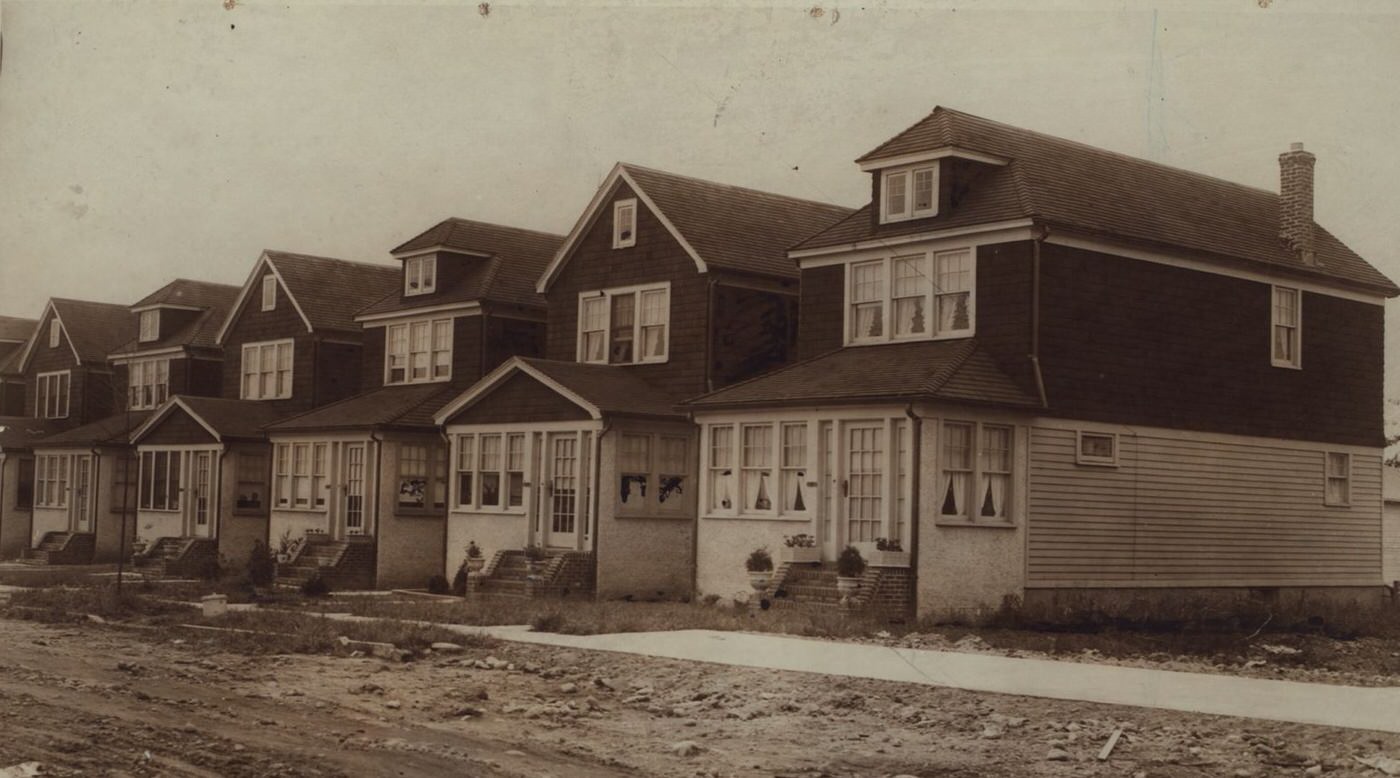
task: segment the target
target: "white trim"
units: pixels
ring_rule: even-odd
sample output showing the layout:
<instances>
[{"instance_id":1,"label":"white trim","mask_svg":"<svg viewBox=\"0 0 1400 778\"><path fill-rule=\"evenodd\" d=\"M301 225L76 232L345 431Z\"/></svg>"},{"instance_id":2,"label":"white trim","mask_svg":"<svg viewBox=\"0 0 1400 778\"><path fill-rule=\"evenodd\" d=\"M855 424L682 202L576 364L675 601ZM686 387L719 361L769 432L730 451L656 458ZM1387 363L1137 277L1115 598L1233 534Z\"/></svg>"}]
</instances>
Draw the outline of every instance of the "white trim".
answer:
<instances>
[{"instance_id":1,"label":"white trim","mask_svg":"<svg viewBox=\"0 0 1400 778\"><path fill-rule=\"evenodd\" d=\"M46 303L33 332L27 343L18 365L18 370L22 373L27 370L29 362L43 332L43 324L48 314L52 312L54 319L60 322L64 335L67 340L75 360L76 365L82 365L82 360L71 340L67 335L66 324L62 324L62 319L51 297Z\"/></svg>"},{"instance_id":2,"label":"white trim","mask_svg":"<svg viewBox=\"0 0 1400 778\"><path fill-rule=\"evenodd\" d=\"M170 358L156 358L134 360L129 363L126 384L126 409L131 410L152 410L162 405L169 396L170 374ZM149 384L152 399L150 403L133 401L133 391L144 396L144 390ZM163 371L165 379L163 383L155 379ZM136 384L137 372L141 373L141 381ZM144 380L149 377L149 381Z\"/></svg>"},{"instance_id":3,"label":"white trim","mask_svg":"<svg viewBox=\"0 0 1400 778\"><path fill-rule=\"evenodd\" d=\"M481 397L489 392L516 371L522 372L547 386L585 411L595 420L603 417L600 409L523 361L518 357L512 357L463 392L446 405L434 415L434 424L441 427L447 425L448 419L465 409Z\"/></svg>"},{"instance_id":4,"label":"white trim","mask_svg":"<svg viewBox=\"0 0 1400 778\"><path fill-rule=\"evenodd\" d=\"M1034 237L1032 219L1024 219L995 223L859 241L853 243L827 247L789 251L788 257L797 261L801 269L812 268L855 261L864 256L880 256L898 247L927 242L934 245L943 242L955 242L959 245L976 246L1030 239Z\"/></svg>"},{"instance_id":5,"label":"white trim","mask_svg":"<svg viewBox=\"0 0 1400 778\"><path fill-rule=\"evenodd\" d=\"M402 276L404 297L412 297L431 294L437 291L438 268L437 267L437 254L423 254L405 258L403 262ZM410 276L415 271L417 276L419 285L417 289L410 290L409 283ZM424 279L429 275L424 271L431 267L431 284L424 283Z\"/></svg>"},{"instance_id":6,"label":"white trim","mask_svg":"<svg viewBox=\"0 0 1400 778\"><path fill-rule=\"evenodd\" d=\"M109 355L108 360L113 366L128 364L134 361L139 361L152 358L165 357L174 357L183 355L186 347L182 345L142 351L135 351ZM222 357L202 357L210 360L221 361Z\"/></svg>"},{"instance_id":7,"label":"white trim","mask_svg":"<svg viewBox=\"0 0 1400 778\"><path fill-rule=\"evenodd\" d=\"M158 307L138 312L138 342L148 342L160 340L161 324L160 310ZM146 325L148 321L152 323L151 331L148 336Z\"/></svg>"},{"instance_id":8,"label":"white trim","mask_svg":"<svg viewBox=\"0 0 1400 778\"><path fill-rule=\"evenodd\" d=\"M1095 430L1077 429L1075 440L1075 450L1076 464L1081 466L1098 467L1119 467L1119 442L1117 432L1112 432ZM1083 441L1085 436L1106 438L1111 441L1112 455L1105 457L1085 454L1083 448Z\"/></svg>"},{"instance_id":9,"label":"white trim","mask_svg":"<svg viewBox=\"0 0 1400 778\"><path fill-rule=\"evenodd\" d=\"M707 265L697 252L674 225L629 175L623 163L617 163L605 179L536 284L536 291L541 294L546 293L557 274L587 230L594 222L600 209L616 183L620 180L628 184L637 197L662 224L696 264L697 272L704 273L708 271Z\"/></svg>"},{"instance_id":10,"label":"white trim","mask_svg":"<svg viewBox=\"0 0 1400 778\"><path fill-rule=\"evenodd\" d=\"M70 418L72 393L72 369L67 369L58 371L50 371L36 374L34 378L34 402L36 419L65 419ZM55 415L48 415L45 407L54 389L41 390L44 386L46 379L54 379L56 384L60 379L63 386L62 396L63 400L61 412L55 400Z\"/></svg>"},{"instance_id":11,"label":"white trim","mask_svg":"<svg viewBox=\"0 0 1400 778\"><path fill-rule=\"evenodd\" d=\"M910 249L910 253L887 252L879 256L845 263L843 294L843 345L848 347L910 342L949 340L974 337L976 333L977 273L978 256L977 247L958 244L935 249L928 248ZM925 301L925 333L899 336L895 335L894 294L894 259L907 258L920 254L925 261L928 285L923 297ZM940 293L937 286L939 256L965 251L970 259L967 312L969 328L940 332L937 325L937 306ZM856 339L852 332L852 271L856 265L872 264L880 261L882 268L884 294L879 300L868 301L881 304L881 335Z\"/></svg>"},{"instance_id":12,"label":"white trim","mask_svg":"<svg viewBox=\"0 0 1400 778\"><path fill-rule=\"evenodd\" d=\"M381 327L400 319L407 320L419 318L438 313L453 313L457 316L466 316L479 315L483 312L480 302L469 302L465 303L450 303L389 312L355 316L354 321L362 323L363 328Z\"/></svg>"},{"instance_id":13,"label":"white trim","mask_svg":"<svg viewBox=\"0 0 1400 778\"><path fill-rule=\"evenodd\" d=\"M194 306L190 306L166 303L153 303L147 305L131 307L131 311L138 314L149 310L160 309L166 309L192 311L198 312L206 309Z\"/></svg>"},{"instance_id":14,"label":"white trim","mask_svg":"<svg viewBox=\"0 0 1400 778\"><path fill-rule=\"evenodd\" d=\"M444 244L437 244L432 247L412 249L400 252L391 252L391 256L397 259L407 259L430 254L450 253L479 258L491 258L496 255L491 253L451 247Z\"/></svg>"},{"instance_id":15,"label":"white trim","mask_svg":"<svg viewBox=\"0 0 1400 778\"><path fill-rule=\"evenodd\" d=\"M1082 429L1098 432L1115 432L1121 437L1151 436L1171 440L1257 446L1275 450L1282 448L1294 451L1316 452L1322 449L1380 458L1385 450L1380 446L1364 446L1313 441L1294 438L1275 438L1260 436L1176 429L1143 425L1105 423L1054 417L1036 416L1015 423L1035 428L1072 432Z\"/></svg>"},{"instance_id":16,"label":"white trim","mask_svg":"<svg viewBox=\"0 0 1400 778\"><path fill-rule=\"evenodd\" d=\"M185 403L182 397L177 395L172 397L131 434L130 440L140 451L142 447L138 440L155 427L176 408L181 409L204 428L214 439L218 443L222 444L222 438L217 431L204 420ZM210 443L182 445L154 444L147 447L153 449L182 449L209 448Z\"/></svg>"},{"instance_id":17,"label":"white trim","mask_svg":"<svg viewBox=\"0 0 1400 778\"><path fill-rule=\"evenodd\" d=\"M1044 240L1050 244L1115 255L1121 257L1267 284L1279 283L1307 292L1376 305L1384 305L1385 299L1382 295L1341 289L1316 282L1298 279L1286 268L1273 269L1263 263L1251 262L1260 269L1241 269L1224 267L1217 263L1179 255L1126 247L1095 239L1079 237L1052 231Z\"/></svg>"},{"instance_id":18,"label":"white trim","mask_svg":"<svg viewBox=\"0 0 1400 778\"><path fill-rule=\"evenodd\" d=\"M261 284L261 278L263 274L259 272L265 265L277 278L279 284L301 318L308 332L315 331L310 321L285 283L268 253L264 251L259 257L241 291L220 329L216 338L216 345L222 346L233 323L241 314L244 306L251 296L254 283Z\"/></svg>"},{"instance_id":19,"label":"white trim","mask_svg":"<svg viewBox=\"0 0 1400 778\"><path fill-rule=\"evenodd\" d=\"M455 330L455 318L450 316L440 317L416 317L386 324L384 336L382 387L448 382L452 378ZM427 325L427 344L426 353L426 377L418 378L413 377L413 326L420 324ZM403 379L394 381L391 375L391 359L395 355L392 349L392 332L393 328L403 328ZM433 346L437 324L446 323L447 337L446 349L438 349ZM447 357L447 375L436 376L436 355L445 350Z\"/></svg>"},{"instance_id":20,"label":"white trim","mask_svg":"<svg viewBox=\"0 0 1400 778\"><path fill-rule=\"evenodd\" d=\"M0 338L0 343L21 344L25 342L25 339Z\"/></svg>"},{"instance_id":21,"label":"white trim","mask_svg":"<svg viewBox=\"0 0 1400 778\"><path fill-rule=\"evenodd\" d=\"M246 342L241 344L237 374L239 382L239 399L259 401L289 399L293 397L294 389L296 352L294 338L284 338L275 340ZM248 374L245 369L247 354L251 348L259 354L256 374L258 383L258 391L255 396L249 396L243 381ZM288 346L290 364L287 371L287 383L285 393L277 392L276 383L280 360L278 354L282 345ZM261 349L268 346L273 346L273 364L269 371L263 364L261 358ZM271 373L273 381L273 390L271 394L262 394L262 376L267 373Z\"/></svg>"},{"instance_id":22,"label":"white trim","mask_svg":"<svg viewBox=\"0 0 1400 778\"><path fill-rule=\"evenodd\" d=\"M260 280L260 311L265 312L274 311L276 307L277 288L278 284L275 275L271 273L265 273Z\"/></svg>"},{"instance_id":23,"label":"white trim","mask_svg":"<svg viewBox=\"0 0 1400 778\"><path fill-rule=\"evenodd\" d=\"M444 427L444 432L449 435L466 434L489 434L497 432L595 432L601 430L602 424L597 420L584 421L536 422L494 422L482 424L454 423Z\"/></svg>"},{"instance_id":24,"label":"white trim","mask_svg":"<svg viewBox=\"0 0 1400 778\"><path fill-rule=\"evenodd\" d=\"M637 201L635 197L616 200L613 201L612 222L612 249L635 247L637 242L638 222ZM630 209L630 228L628 234L624 236L621 232L622 222L619 215L624 211Z\"/></svg>"},{"instance_id":25,"label":"white trim","mask_svg":"<svg viewBox=\"0 0 1400 778\"><path fill-rule=\"evenodd\" d=\"M576 352L575 359L578 363L608 365L662 364L669 361L669 340L671 332L671 281L583 291L578 293L576 333ZM614 296L633 294L635 300L633 318L633 353L630 362L611 362L611 301ZM664 292L664 326L663 344L664 352L661 357L648 357L642 353L642 310L642 298L647 292ZM604 343L604 353L602 360L589 360L585 358L585 347L583 321L585 300L603 299L604 311L603 325Z\"/></svg>"},{"instance_id":26,"label":"white trim","mask_svg":"<svg viewBox=\"0 0 1400 778\"><path fill-rule=\"evenodd\" d=\"M1348 508L1353 506L1354 469L1353 462L1353 456L1351 452L1337 450L1333 448L1323 449L1323 507L1337 507ZM1344 482L1346 493L1344 499L1337 501L1328 500L1328 482L1334 477ZM1333 454L1346 457L1346 473L1333 476L1329 471L1329 460Z\"/></svg>"},{"instance_id":27,"label":"white trim","mask_svg":"<svg viewBox=\"0 0 1400 778\"><path fill-rule=\"evenodd\" d=\"M896 223L937 216L939 210L939 199L941 172L940 165L936 164L913 165L881 171L879 175L880 221L883 224ZM931 206L920 210L915 203L915 180L917 173L928 172L931 178ZM904 185L904 209L898 213L890 212L889 187L896 177L902 177Z\"/></svg>"},{"instance_id":28,"label":"white trim","mask_svg":"<svg viewBox=\"0 0 1400 778\"><path fill-rule=\"evenodd\" d=\"M955 146L946 146L936 150L916 152L885 158L870 160L858 163L861 171L866 172L952 157L998 166L1006 166L1010 160L1006 158L974 151Z\"/></svg>"},{"instance_id":29,"label":"white trim","mask_svg":"<svg viewBox=\"0 0 1400 778\"><path fill-rule=\"evenodd\" d=\"M1302 356L1301 351L1303 327L1303 293L1299 288L1274 284L1270 286L1269 299L1270 320L1268 337L1271 366L1289 369L1302 369ZM1292 327L1292 360L1280 359L1275 352L1275 331L1278 327L1287 326L1279 323L1277 316L1278 303L1277 296L1281 290L1292 293L1294 302L1294 321Z\"/></svg>"}]
</instances>

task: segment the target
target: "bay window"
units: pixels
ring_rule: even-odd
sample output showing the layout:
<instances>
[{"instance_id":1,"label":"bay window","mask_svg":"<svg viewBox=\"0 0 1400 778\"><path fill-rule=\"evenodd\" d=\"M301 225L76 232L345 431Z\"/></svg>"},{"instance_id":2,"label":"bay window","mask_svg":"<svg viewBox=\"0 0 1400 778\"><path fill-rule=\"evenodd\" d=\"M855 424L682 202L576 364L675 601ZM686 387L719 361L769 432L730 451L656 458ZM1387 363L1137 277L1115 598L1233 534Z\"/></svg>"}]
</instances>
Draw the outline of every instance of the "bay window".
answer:
<instances>
[{"instance_id":1,"label":"bay window","mask_svg":"<svg viewBox=\"0 0 1400 778\"><path fill-rule=\"evenodd\" d=\"M620 288L583 293L579 299L577 360L581 362L604 364L631 364L664 362L668 359L669 311L669 297L670 287L667 283L653 286Z\"/></svg>"},{"instance_id":2,"label":"bay window","mask_svg":"<svg viewBox=\"0 0 1400 778\"><path fill-rule=\"evenodd\" d=\"M982 521L1007 523L1011 516L1009 508L1012 492L1013 429L1008 426L947 420L941 427L942 438L938 498L938 515L945 519L975 523Z\"/></svg>"},{"instance_id":3,"label":"bay window","mask_svg":"<svg viewBox=\"0 0 1400 778\"><path fill-rule=\"evenodd\" d=\"M453 318L443 318L392 324L386 327L386 384L426 383L449 380L451 376L451 367L453 332Z\"/></svg>"},{"instance_id":4,"label":"bay window","mask_svg":"<svg viewBox=\"0 0 1400 778\"><path fill-rule=\"evenodd\" d=\"M36 375L35 387L36 391L35 418L68 418L70 407L70 394L71 374L70 370L61 372L43 373Z\"/></svg>"},{"instance_id":5,"label":"bay window","mask_svg":"<svg viewBox=\"0 0 1400 778\"><path fill-rule=\"evenodd\" d=\"M847 343L856 344L971 336L974 328L975 263L971 248L946 251L911 253L849 264L847 274Z\"/></svg>"},{"instance_id":6,"label":"bay window","mask_svg":"<svg viewBox=\"0 0 1400 778\"><path fill-rule=\"evenodd\" d=\"M292 397L293 359L294 342L289 340L271 342L249 343L243 345L241 351L241 398L254 400L275 399L284 399Z\"/></svg>"},{"instance_id":7,"label":"bay window","mask_svg":"<svg viewBox=\"0 0 1400 778\"><path fill-rule=\"evenodd\" d=\"M139 507L144 510L175 511L180 509L181 451L142 451L140 457Z\"/></svg>"},{"instance_id":8,"label":"bay window","mask_svg":"<svg viewBox=\"0 0 1400 778\"><path fill-rule=\"evenodd\" d=\"M128 366L129 407L133 410L152 409L157 407L167 399L169 394L169 359L150 359L130 362Z\"/></svg>"}]
</instances>

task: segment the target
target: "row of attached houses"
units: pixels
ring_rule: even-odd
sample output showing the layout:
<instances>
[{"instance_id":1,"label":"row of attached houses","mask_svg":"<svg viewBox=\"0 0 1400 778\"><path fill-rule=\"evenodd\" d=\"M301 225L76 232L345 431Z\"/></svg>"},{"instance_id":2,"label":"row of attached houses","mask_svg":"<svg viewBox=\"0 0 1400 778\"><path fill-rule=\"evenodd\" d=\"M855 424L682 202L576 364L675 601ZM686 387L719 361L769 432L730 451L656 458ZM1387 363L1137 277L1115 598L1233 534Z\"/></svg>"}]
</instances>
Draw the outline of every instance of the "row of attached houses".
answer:
<instances>
[{"instance_id":1,"label":"row of attached houses","mask_svg":"<svg viewBox=\"0 0 1400 778\"><path fill-rule=\"evenodd\" d=\"M37 321L0 319L0 551L59 563L114 559L135 543L138 565L153 573L189 574L243 560L258 541L283 554L285 583L321 574L337 587L409 587L458 570L471 543L486 552L480 591L574 593L613 597L730 595L747 587L742 559L757 546L777 553L776 593L796 600L831 598L836 555L853 545L868 559L859 605L938 615L985 612L1006 603L1151 602L1163 594L1377 595L1391 570L1382 506L1383 302L1400 289L1312 220L1313 156L1298 146L1281 156L1281 194L1257 190L940 108L856 161L871 183L871 202L856 210L617 164L565 236L450 218L391 251L395 266L264 251L241 287L178 280L129 307L52 299ZM540 546L549 558L541 580L523 580L525 549Z\"/></svg>"}]
</instances>

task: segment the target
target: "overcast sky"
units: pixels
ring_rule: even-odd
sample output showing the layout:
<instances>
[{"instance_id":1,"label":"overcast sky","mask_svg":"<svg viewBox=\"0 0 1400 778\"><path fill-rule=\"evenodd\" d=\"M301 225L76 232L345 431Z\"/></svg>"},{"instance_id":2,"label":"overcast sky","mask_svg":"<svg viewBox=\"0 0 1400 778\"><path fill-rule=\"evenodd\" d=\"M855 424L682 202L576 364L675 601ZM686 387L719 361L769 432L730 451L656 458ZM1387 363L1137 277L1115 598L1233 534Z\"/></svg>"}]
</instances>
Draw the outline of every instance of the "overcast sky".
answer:
<instances>
[{"instance_id":1,"label":"overcast sky","mask_svg":"<svg viewBox=\"0 0 1400 778\"><path fill-rule=\"evenodd\" d=\"M391 247L449 215L566 233L614 161L623 160L736 184L858 207L869 195L868 181L851 161L939 105L1276 191L1278 154L1299 140L1317 155L1317 219L1392 278L1400 279L1400 10L1393 3L1226 0L1150 4L1131 2L950 3L841 5L727 3L608 3L581 9L500 0L484 15L476 3L335 4L90 2L0 1L0 314L37 316L49 295L131 303L176 276L240 284L263 247L385 262ZM1400 344L1400 306L1391 303L1389 339ZM1400 395L1400 360L1390 360L1391 396Z\"/></svg>"}]
</instances>

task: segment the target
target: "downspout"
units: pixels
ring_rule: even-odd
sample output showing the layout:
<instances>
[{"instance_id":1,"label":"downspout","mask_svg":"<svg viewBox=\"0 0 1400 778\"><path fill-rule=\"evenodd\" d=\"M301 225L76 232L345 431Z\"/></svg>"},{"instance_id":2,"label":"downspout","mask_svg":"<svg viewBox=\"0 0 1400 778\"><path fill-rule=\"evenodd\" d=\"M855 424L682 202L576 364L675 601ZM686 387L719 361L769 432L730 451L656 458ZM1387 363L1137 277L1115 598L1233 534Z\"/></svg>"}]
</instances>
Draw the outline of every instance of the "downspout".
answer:
<instances>
[{"instance_id":1,"label":"downspout","mask_svg":"<svg viewBox=\"0 0 1400 778\"><path fill-rule=\"evenodd\" d=\"M705 330L707 334L705 340L705 389L706 393L714 391L713 368L713 340L717 336L714 328L715 308L715 289L717 282L715 276L711 275L707 278L707 293Z\"/></svg>"},{"instance_id":2,"label":"downspout","mask_svg":"<svg viewBox=\"0 0 1400 778\"><path fill-rule=\"evenodd\" d=\"M909 504L910 508L909 547L910 558L911 598L909 606L913 612L906 615L913 618L918 612L918 589L920 548L919 543L920 509L919 505L922 419L914 410L914 405L911 401L906 407L905 414L911 421L910 440Z\"/></svg>"},{"instance_id":3,"label":"downspout","mask_svg":"<svg viewBox=\"0 0 1400 778\"><path fill-rule=\"evenodd\" d=\"M602 469L601 462L602 439L612 428L611 422L606 422L595 437L594 442L593 471L594 469L591 519L592 523L592 549L596 565L599 546L600 522ZM596 577L595 579L595 595L597 590Z\"/></svg>"},{"instance_id":4,"label":"downspout","mask_svg":"<svg viewBox=\"0 0 1400 778\"><path fill-rule=\"evenodd\" d=\"M216 485L214 500L210 503L217 511L217 521L215 522L216 534L215 538L216 548L221 545L225 533L224 529L225 514L222 501L224 490L224 465L225 459L228 454L229 441L221 441L214 471L210 476ZM265 533L263 540L265 545L270 541L270 514L269 512L269 521L264 523Z\"/></svg>"},{"instance_id":5,"label":"downspout","mask_svg":"<svg viewBox=\"0 0 1400 778\"><path fill-rule=\"evenodd\" d=\"M447 466L446 470L448 481L444 486L445 513L442 528L442 536L443 548L441 566L444 577L448 577L448 550L449 524L452 511L452 504L451 497L453 489L452 482L454 478L454 466L451 439L444 427L435 427L447 447ZM378 533L376 533L376 546L378 543Z\"/></svg>"},{"instance_id":6,"label":"downspout","mask_svg":"<svg viewBox=\"0 0 1400 778\"><path fill-rule=\"evenodd\" d=\"M697 456L695 457L696 477L693 481L692 493L695 497L695 515L690 546L691 582L691 595L692 601L698 594L698 537L700 522L701 507L700 494L698 488L700 481L700 464L704 443L703 429L699 429L693 410L687 410L686 416L692 427L696 429L696 450Z\"/></svg>"},{"instance_id":7,"label":"downspout","mask_svg":"<svg viewBox=\"0 0 1400 778\"><path fill-rule=\"evenodd\" d=\"M382 469L383 438L379 437L376 430L371 429L369 437L375 446L375 485L373 507L373 514L375 530L373 543L375 552L375 581L378 582L379 554L379 539L382 532L381 519L381 506L383 498L384 484ZM431 470L431 463L428 468Z\"/></svg>"},{"instance_id":8,"label":"downspout","mask_svg":"<svg viewBox=\"0 0 1400 778\"><path fill-rule=\"evenodd\" d=\"M96 543L98 535L98 524L97 520L98 512L96 508L100 491L101 476L100 463L101 459L98 447L94 446L91 450L93 464L90 478L93 487L90 491L89 506L90 525L94 536L94 555L96 555Z\"/></svg>"},{"instance_id":9,"label":"downspout","mask_svg":"<svg viewBox=\"0 0 1400 778\"><path fill-rule=\"evenodd\" d=\"M1049 228L1039 224L1033 239L1033 267L1031 313L1031 347L1029 356L1031 363L1041 408L1048 408L1048 399L1039 358L1040 344L1040 314L1042 245L1049 233Z\"/></svg>"}]
</instances>

